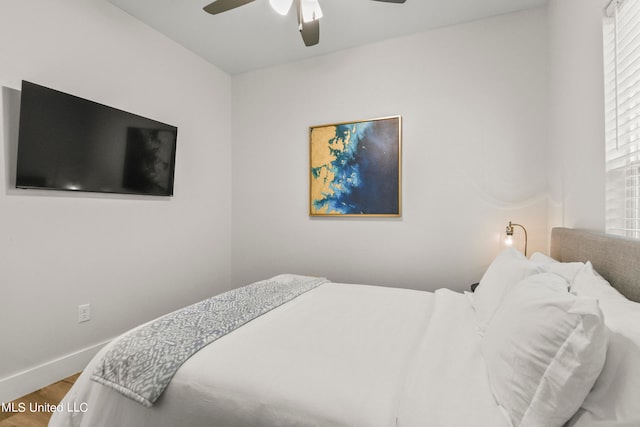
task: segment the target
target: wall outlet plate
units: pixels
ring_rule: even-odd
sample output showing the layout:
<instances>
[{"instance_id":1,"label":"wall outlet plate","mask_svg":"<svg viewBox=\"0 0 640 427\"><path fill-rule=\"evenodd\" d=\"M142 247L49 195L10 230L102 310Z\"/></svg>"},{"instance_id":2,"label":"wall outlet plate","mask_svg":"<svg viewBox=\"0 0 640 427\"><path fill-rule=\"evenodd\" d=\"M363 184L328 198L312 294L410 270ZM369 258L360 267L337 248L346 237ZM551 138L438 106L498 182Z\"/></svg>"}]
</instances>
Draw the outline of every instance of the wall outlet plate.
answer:
<instances>
[{"instance_id":1,"label":"wall outlet plate","mask_svg":"<svg viewBox=\"0 0 640 427\"><path fill-rule=\"evenodd\" d=\"M84 304L78 306L78 323L81 323L86 322L91 320L91 315L90 304Z\"/></svg>"}]
</instances>

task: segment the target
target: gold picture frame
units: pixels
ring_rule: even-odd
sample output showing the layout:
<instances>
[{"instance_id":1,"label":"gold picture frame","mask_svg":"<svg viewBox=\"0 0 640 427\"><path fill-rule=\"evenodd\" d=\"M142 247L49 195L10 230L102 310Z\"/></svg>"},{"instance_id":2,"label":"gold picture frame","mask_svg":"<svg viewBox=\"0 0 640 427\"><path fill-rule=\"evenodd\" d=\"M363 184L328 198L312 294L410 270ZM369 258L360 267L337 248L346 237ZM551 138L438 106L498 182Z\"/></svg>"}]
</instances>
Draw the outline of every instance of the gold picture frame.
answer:
<instances>
[{"instance_id":1,"label":"gold picture frame","mask_svg":"<svg viewBox=\"0 0 640 427\"><path fill-rule=\"evenodd\" d=\"M312 126L309 131L310 159L309 216L390 217L401 217L402 135L402 117L398 115L373 119L316 126Z\"/></svg>"}]
</instances>

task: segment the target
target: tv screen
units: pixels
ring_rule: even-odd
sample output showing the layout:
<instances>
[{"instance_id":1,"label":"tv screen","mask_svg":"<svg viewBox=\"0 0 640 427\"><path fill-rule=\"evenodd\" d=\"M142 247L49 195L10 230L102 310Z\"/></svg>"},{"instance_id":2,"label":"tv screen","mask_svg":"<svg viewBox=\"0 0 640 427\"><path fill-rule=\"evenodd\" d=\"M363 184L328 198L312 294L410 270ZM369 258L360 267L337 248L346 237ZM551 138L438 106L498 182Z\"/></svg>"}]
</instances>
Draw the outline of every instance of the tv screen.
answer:
<instances>
[{"instance_id":1,"label":"tv screen","mask_svg":"<svg viewBox=\"0 0 640 427\"><path fill-rule=\"evenodd\" d=\"M176 127L35 84L23 80L22 86L17 161L16 187L30 189L45 189L165 196L173 195L174 170L177 133Z\"/></svg>"}]
</instances>

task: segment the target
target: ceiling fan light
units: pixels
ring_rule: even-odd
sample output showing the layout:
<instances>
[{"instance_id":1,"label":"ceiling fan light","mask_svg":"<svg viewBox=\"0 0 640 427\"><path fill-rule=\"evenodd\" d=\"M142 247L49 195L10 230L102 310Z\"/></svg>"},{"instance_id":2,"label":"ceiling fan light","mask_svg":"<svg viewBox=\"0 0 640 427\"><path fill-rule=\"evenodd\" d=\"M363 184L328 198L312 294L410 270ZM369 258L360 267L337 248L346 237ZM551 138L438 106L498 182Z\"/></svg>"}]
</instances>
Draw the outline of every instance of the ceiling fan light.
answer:
<instances>
[{"instance_id":1,"label":"ceiling fan light","mask_svg":"<svg viewBox=\"0 0 640 427\"><path fill-rule=\"evenodd\" d=\"M302 18L305 23L311 22L322 18L322 12L318 0L300 0L302 12Z\"/></svg>"},{"instance_id":2,"label":"ceiling fan light","mask_svg":"<svg viewBox=\"0 0 640 427\"><path fill-rule=\"evenodd\" d=\"M271 6L278 14L283 15L287 15L292 5L293 1L294 0L269 0L269 2Z\"/></svg>"}]
</instances>

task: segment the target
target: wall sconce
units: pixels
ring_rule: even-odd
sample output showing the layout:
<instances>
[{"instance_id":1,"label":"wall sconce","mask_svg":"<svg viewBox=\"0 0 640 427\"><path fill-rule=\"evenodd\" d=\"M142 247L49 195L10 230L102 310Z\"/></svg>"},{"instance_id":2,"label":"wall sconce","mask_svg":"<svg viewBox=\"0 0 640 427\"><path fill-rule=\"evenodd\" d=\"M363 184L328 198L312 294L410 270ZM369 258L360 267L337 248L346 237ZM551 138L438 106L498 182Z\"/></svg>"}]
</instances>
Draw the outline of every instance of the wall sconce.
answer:
<instances>
[{"instance_id":1,"label":"wall sconce","mask_svg":"<svg viewBox=\"0 0 640 427\"><path fill-rule=\"evenodd\" d=\"M526 257L527 251L527 232L525 228L525 227L520 224L512 223L510 220L509 223L506 228L506 233L505 244L509 246L513 246L513 234L514 232L513 227L521 227L524 232L524 254Z\"/></svg>"}]
</instances>

